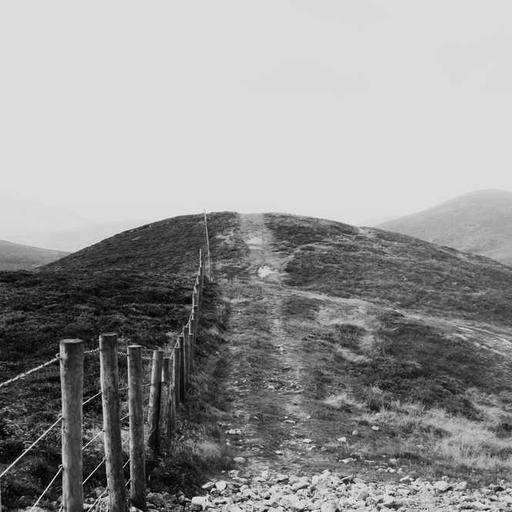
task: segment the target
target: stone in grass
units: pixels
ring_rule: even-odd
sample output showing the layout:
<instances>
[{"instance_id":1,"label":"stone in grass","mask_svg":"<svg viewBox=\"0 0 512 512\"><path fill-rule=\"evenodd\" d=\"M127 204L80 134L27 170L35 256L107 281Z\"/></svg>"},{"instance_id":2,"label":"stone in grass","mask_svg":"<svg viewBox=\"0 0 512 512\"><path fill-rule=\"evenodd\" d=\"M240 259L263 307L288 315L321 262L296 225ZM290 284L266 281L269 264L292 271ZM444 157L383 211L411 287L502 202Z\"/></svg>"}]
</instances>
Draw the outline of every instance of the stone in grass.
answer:
<instances>
[{"instance_id":1,"label":"stone in grass","mask_svg":"<svg viewBox=\"0 0 512 512\"><path fill-rule=\"evenodd\" d=\"M228 484L224 481L219 481L215 483L215 486L218 491L223 491L226 489L227 485Z\"/></svg>"},{"instance_id":2,"label":"stone in grass","mask_svg":"<svg viewBox=\"0 0 512 512\"><path fill-rule=\"evenodd\" d=\"M243 457L238 456L240 457L236 457L232 460L237 464L244 464L246 461L247 460Z\"/></svg>"},{"instance_id":3,"label":"stone in grass","mask_svg":"<svg viewBox=\"0 0 512 512\"><path fill-rule=\"evenodd\" d=\"M206 497L202 496L196 496L192 498L191 503L193 509L196 510L203 510L206 508L208 501Z\"/></svg>"},{"instance_id":4,"label":"stone in grass","mask_svg":"<svg viewBox=\"0 0 512 512\"><path fill-rule=\"evenodd\" d=\"M304 477L300 479L292 485L292 489L293 491L297 491L309 487L309 480L305 477Z\"/></svg>"},{"instance_id":5,"label":"stone in grass","mask_svg":"<svg viewBox=\"0 0 512 512\"><path fill-rule=\"evenodd\" d=\"M447 482L443 480L441 480L434 483L433 486L436 490L442 493L446 492L453 489L453 486Z\"/></svg>"},{"instance_id":6,"label":"stone in grass","mask_svg":"<svg viewBox=\"0 0 512 512\"><path fill-rule=\"evenodd\" d=\"M401 503L394 498L393 496L387 495L383 497L382 504L384 507L389 508L396 509L401 507Z\"/></svg>"},{"instance_id":7,"label":"stone in grass","mask_svg":"<svg viewBox=\"0 0 512 512\"><path fill-rule=\"evenodd\" d=\"M365 487L361 487L363 488L354 489L353 493L352 494L353 498L354 498L359 501L365 501L369 496L369 490Z\"/></svg>"},{"instance_id":8,"label":"stone in grass","mask_svg":"<svg viewBox=\"0 0 512 512\"><path fill-rule=\"evenodd\" d=\"M462 491L466 490L468 484L466 481L462 481L460 482L459 482L455 485L454 490L458 491Z\"/></svg>"},{"instance_id":9,"label":"stone in grass","mask_svg":"<svg viewBox=\"0 0 512 512\"><path fill-rule=\"evenodd\" d=\"M332 501L329 501L321 504L320 512L336 512L339 510L337 505L336 503Z\"/></svg>"},{"instance_id":10,"label":"stone in grass","mask_svg":"<svg viewBox=\"0 0 512 512\"><path fill-rule=\"evenodd\" d=\"M210 481L206 483L200 487L204 490L208 490L212 489L215 485L215 483L211 481Z\"/></svg>"}]
</instances>

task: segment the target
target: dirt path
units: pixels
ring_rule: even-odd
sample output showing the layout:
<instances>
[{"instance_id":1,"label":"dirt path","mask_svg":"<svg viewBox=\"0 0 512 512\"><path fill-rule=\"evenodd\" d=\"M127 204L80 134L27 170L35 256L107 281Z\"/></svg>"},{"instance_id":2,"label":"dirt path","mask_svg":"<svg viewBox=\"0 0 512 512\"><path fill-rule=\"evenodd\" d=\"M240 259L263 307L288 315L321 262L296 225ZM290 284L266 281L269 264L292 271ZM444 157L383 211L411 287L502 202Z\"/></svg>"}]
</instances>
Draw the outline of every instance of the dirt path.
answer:
<instances>
[{"instance_id":1,"label":"dirt path","mask_svg":"<svg viewBox=\"0 0 512 512\"><path fill-rule=\"evenodd\" d=\"M304 385L306 377L304 356L301 345L283 312L287 301L294 292L283 283L282 271L286 262L272 249L273 235L265 225L263 215L240 215L241 236L249 249L246 263L248 271L230 281L221 282L222 292L232 304L232 313L227 338L230 346L228 392L232 399L232 421L225 426L227 434L237 454L246 458L251 469L257 471L266 468L282 471L291 471L308 467L330 467L337 462L337 457L322 450L318 442L323 429L318 430L318 421L312 413L312 403L304 395Z\"/></svg>"}]
</instances>

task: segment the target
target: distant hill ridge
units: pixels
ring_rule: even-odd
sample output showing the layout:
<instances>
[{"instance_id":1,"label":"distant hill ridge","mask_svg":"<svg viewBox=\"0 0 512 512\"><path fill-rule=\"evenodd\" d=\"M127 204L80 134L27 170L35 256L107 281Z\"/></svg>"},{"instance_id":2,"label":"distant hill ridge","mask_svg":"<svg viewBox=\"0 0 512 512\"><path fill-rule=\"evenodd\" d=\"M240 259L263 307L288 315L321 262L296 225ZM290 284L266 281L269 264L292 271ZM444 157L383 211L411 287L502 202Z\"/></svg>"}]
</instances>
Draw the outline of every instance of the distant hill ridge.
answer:
<instances>
[{"instance_id":1,"label":"distant hill ridge","mask_svg":"<svg viewBox=\"0 0 512 512\"><path fill-rule=\"evenodd\" d=\"M0 270L6 270L10 271L19 270L27 270L51 263L69 254L61 251L39 248L15 243L3 240L0 240Z\"/></svg>"},{"instance_id":2,"label":"distant hill ridge","mask_svg":"<svg viewBox=\"0 0 512 512\"><path fill-rule=\"evenodd\" d=\"M506 264L512 264L512 192L500 190L482 190L460 196L429 209L380 224L380 228L411 236L441 245L449 246L459 250L489 257Z\"/></svg>"}]
</instances>

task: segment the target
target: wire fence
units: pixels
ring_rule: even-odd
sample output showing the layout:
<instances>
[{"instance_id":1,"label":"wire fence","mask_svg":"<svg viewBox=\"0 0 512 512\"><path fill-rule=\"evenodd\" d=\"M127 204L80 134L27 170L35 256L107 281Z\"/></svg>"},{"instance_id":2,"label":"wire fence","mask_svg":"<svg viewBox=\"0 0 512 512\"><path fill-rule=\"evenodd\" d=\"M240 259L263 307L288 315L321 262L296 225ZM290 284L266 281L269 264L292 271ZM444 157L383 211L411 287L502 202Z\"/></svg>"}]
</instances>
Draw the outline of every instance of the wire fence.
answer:
<instances>
[{"instance_id":1,"label":"wire fence","mask_svg":"<svg viewBox=\"0 0 512 512\"><path fill-rule=\"evenodd\" d=\"M186 400L194 363L195 346L198 336L205 278L211 279L211 261L206 211L204 217L206 253L199 249L199 262L192 294L190 314L178 337L162 349L155 350L140 346L130 346L125 350L119 350L117 334L100 335L100 347L85 351L80 340L63 340L60 346L61 352L56 357L0 383L0 389L10 386L56 363L60 364L63 412L0 473L0 512L2 512L2 481L52 432L58 427L62 427L62 462L29 510L34 512L62 477L61 511L70 512L83 509L84 489L105 466L106 483L105 488L88 507L89 512L98 510L105 498L111 504L120 498L126 500L123 490L130 487L130 504L139 508L145 508L146 452L148 448L152 457L159 457L162 440L169 439L176 427L176 405ZM94 391L92 395L83 399L83 368L84 356L99 355L101 372L101 389ZM83 411L88 405L100 398L103 406L103 425L93 427L97 430L85 443L83 439L84 422ZM83 478L83 456L97 444L101 444L104 455L87 475ZM129 457L120 466L117 462L122 453L122 431L129 436ZM127 360L128 375L122 377L128 385L119 387L118 359ZM70 375L69 363L79 344L79 361L78 376ZM76 441L66 434L74 428L79 433L78 458L69 452L71 442L75 443L71 450L76 455ZM67 407L73 400L71 394L80 395L79 403L73 404L79 415L67 414L71 409ZM125 479L124 474L127 466L138 471ZM80 481L69 466L77 466ZM133 370L138 364L140 375L134 377ZM137 428L142 428L142 440L135 432ZM114 355L112 361L107 361L108 351ZM120 396L127 393L128 397L121 402ZM147 374L152 375L149 381L142 378ZM121 474L123 491L120 489L119 476ZM138 458L138 465L134 465L134 457ZM129 426L122 423L129 419ZM121 411L130 411L120 416ZM140 472L141 464L144 470Z\"/></svg>"}]
</instances>

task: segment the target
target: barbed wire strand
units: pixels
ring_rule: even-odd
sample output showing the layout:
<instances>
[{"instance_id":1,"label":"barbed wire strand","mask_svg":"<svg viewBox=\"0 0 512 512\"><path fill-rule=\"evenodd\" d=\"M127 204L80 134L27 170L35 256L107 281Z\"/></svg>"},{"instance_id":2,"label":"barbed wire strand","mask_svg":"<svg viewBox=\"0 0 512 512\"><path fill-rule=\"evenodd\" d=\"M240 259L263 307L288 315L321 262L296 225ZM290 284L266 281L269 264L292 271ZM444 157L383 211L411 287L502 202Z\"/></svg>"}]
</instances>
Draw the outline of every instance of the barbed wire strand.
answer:
<instances>
[{"instance_id":1,"label":"barbed wire strand","mask_svg":"<svg viewBox=\"0 0 512 512\"><path fill-rule=\"evenodd\" d=\"M41 370L48 366L60 361L60 357L59 355L33 368L21 373L10 379L1 383L0 384L0 389L15 382L24 378L31 374ZM99 349L94 349L90 350L84 351L84 355L88 355L93 354L99 352Z\"/></svg>"},{"instance_id":2,"label":"barbed wire strand","mask_svg":"<svg viewBox=\"0 0 512 512\"><path fill-rule=\"evenodd\" d=\"M0 389L17 381L24 378L33 373L38 371L59 361L61 357L56 357L40 365L18 375L4 382L0 383Z\"/></svg>"}]
</instances>

